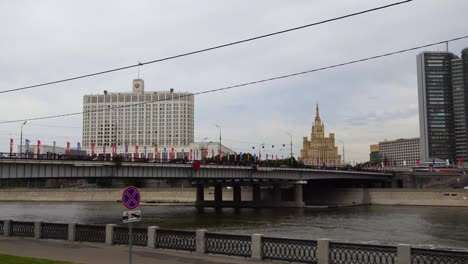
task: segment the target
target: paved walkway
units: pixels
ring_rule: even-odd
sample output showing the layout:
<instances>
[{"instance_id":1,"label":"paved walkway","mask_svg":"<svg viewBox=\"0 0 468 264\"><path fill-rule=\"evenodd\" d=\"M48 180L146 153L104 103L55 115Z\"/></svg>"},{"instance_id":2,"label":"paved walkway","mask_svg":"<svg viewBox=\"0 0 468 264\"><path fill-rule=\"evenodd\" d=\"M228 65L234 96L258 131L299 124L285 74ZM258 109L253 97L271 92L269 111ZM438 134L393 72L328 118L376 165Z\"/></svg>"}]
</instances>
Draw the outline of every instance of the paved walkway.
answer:
<instances>
[{"instance_id":1,"label":"paved walkway","mask_svg":"<svg viewBox=\"0 0 468 264\"><path fill-rule=\"evenodd\" d=\"M52 240L38 240L32 239L0 236L0 253L21 256L42 258L56 260L69 261L74 263L91 264L128 264L128 247L122 246L109 246L101 244ZM133 247L133 264L153 264L157 263L172 264L212 264L216 263L231 264L249 263L250 264L264 264L267 262L261 261L256 261L246 258L229 257L209 255L200 255L195 253L167 250L151 249L140 247Z\"/></svg>"}]
</instances>

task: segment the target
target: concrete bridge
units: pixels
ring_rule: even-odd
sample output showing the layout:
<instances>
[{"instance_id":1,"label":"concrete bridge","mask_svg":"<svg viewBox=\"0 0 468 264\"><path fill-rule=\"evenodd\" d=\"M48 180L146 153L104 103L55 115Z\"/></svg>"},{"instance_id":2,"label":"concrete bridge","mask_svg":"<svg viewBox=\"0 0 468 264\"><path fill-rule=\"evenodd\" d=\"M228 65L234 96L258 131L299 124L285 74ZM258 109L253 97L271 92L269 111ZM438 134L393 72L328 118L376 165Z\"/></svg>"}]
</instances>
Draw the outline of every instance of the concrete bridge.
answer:
<instances>
[{"instance_id":1,"label":"concrete bridge","mask_svg":"<svg viewBox=\"0 0 468 264\"><path fill-rule=\"evenodd\" d=\"M61 178L65 179L76 178L133 178L156 179L183 179L191 181L197 188L197 208L212 207L218 208L225 207L299 207L304 206L303 197L303 185L315 180L327 181L340 180L350 180L378 182L385 183L391 181L392 175L388 173L316 169L265 167L218 165L202 165L197 171L192 164L124 162L120 164L109 161L45 160L23 159L0 159L0 179L33 179L42 178L48 179ZM241 190L242 186L250 186L252 190L252 201L243 201L241 197ZM222 201L222 195L223 186L230 186L233 190L233 201ZM204 188L208 186L214 186L214 201L204 201Z\"/></svg>"}]
</instances>

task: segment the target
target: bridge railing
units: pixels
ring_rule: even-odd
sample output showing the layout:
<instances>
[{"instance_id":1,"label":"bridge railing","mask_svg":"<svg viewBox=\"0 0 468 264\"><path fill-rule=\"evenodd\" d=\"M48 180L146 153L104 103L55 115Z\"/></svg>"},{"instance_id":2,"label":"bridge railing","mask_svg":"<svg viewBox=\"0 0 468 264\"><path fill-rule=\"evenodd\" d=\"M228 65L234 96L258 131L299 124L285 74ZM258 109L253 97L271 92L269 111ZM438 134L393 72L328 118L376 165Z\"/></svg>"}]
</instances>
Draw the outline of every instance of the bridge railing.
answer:
<instances>
[{"instance_id":1,"label":"bridge railing","mask_svg":"<svg viewBox=\"0 0 468 264\"><path fill-rule=\"evenodd\" d=\"M254 234L250 236L213 233L207 233L206 230L187 231L160 229L154 226L146 228L133 228L133 235L134 245L155 248L188 251L195 251L202 254L215 254L240 256L268 260L279 260L300 263L329 264L462 264L468 264L468 251L442 250L415 248L405 245L379 245L333 242L327 239L311 240L265 237L260 234ZM109 245L128 245L128 228L110 224L105 226L56 223L31 222L4 220L0 220L0 234L4 236L33 237L37 239L51 239L105 243Z\"/></svg>"},{"instance_id":2,"label":"bridge railing","mask_svg":"<svg viewBox=\"0 0 468 264\"><path fill-rule=\"evenodd\" d=\"M131 163L143 163L166 164L191 164L197 161L204 166L209 166L211 165L220 166L224 165L229 166L248 167L261 168L285 168L308 169L330 170L349 171L378 172L391 172L394 170L390 167L376 168L360 167L356 166L352 167L340 165L327 164L317 165L302 165L304 164L290 166L290 165L283 164L286 159L255 161L241 161L227 160L220 161L212 158L204 159L191 159L193 160L177 158L171 159L167 158L165 159L159 158L155 159L151 157L147 158L139 157L136 158L130 154L127 156L120 154L119 161ZM38 155L31 153L26 156L25 152L21 157L18 153L12 153L0 152L0 160L46 160L99 162L107 161L108 162L115 161L117 156L113 157L109 154L105 157L101 155L97 156L92 156L85 154L77 155L79 154L70 155L55 153L43 153Z\"/></svg>"}]
</instances>

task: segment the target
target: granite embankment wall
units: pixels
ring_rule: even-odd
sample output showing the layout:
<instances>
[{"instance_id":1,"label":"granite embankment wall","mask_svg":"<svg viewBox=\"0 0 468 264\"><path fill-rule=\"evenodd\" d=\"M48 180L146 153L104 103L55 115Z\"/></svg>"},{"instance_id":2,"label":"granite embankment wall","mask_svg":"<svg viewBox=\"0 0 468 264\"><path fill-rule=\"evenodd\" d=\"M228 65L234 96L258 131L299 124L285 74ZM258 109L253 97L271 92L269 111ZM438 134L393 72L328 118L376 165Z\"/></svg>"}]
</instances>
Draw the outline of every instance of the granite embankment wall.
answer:
<instances>
[{"instance_id":1,"label":"granite embankment wall","mask_svg":"<svg viewBox=\"0 0 468 264\"><path fill-rule=\"evenodd\" d=\"M61 201L104 202L113 202L121 199L123 189L8 189L10 190L0 189L0 201ZM196 192L194 188L161 188L159 189L140 189L142 202L161 202L172 203L176 202L185 203L194 202L196 199ZM214 190L210 189L205 189L205 200L214 200ZM223 200L233 200L232 190L223 190ZM252 198L251 191L247 190L242 190L242 200L251 200Z\"/></svg>"},{"instance_id":2,"label":"granite embankment wall","mask_svg":"<svg viewBox=\"0 0 468 264\"><path fill-rule=\"evenodd\" d=\"M357 205L364 204L387 205L416 205L439 206L468 206L468 190L458 189L437 190L435 189L390 189L372 188L368 189L358 188L352 189L318 189L304 190L306 203L310 205ZM122 189L9 189L11 190L0 189L0 201L49 201L114 202L121 199ZM196 197L196 192L194 188L162 188L158 189L140 189L142 202L187 203L195 202ZM247 201L252 200L251 189L242 190L242 199ZM232 190L223 189L223 200L233 200ZM205 200L214 200L214 190L210 189L205 189Z\"/></svg>"},{"instance_id":3,"label":"granite embankment wall","mask_svg":"<svg viewBox=\"0 0 468 264\"><path fill-rule=\"evenodd\" d=\"M354 189L326 189L308 190L306 194L306 199L308 204L321 205L328 205L332 204L339 205L365 204L382 205L415 205L438 206L468 206L468 190L458 189L408 189L391 189L371 188L367 189L359 188Z\"/></svg>"}]
</instances>

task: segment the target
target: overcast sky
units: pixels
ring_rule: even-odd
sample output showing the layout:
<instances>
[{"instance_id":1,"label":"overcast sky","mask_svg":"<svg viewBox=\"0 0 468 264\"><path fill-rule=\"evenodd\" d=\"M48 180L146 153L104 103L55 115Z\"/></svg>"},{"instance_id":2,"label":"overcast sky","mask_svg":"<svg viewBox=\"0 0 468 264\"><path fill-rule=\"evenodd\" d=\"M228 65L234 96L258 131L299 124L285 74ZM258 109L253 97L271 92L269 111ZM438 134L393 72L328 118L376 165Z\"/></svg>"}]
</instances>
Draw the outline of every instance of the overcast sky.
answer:
<instances>
[{"instance_id":1,"label":"overcast sky","mask_svg":"<svg viewBox=\"0 0 468 264\"><path fill-rule=\"evenodd\" d=\"M95 1L0 1L0 91L147 61L281 30L395 2L386 0L302 1ZM347 160L367 161L369 157L369 145L387 139L419 137L416 65L416 56L421 50L363 63L233 90L197 96L195 100L195 141L201 141L204 137L217 142L219 132L215 125L222 127L223 143L234 150L246 152L262 143L267 145L289 143L289 131L293 136L293 151L296 156L302 147L302 138L310 135L315 113L315 104L319 103L322 118L327 133L333 133L345 143ZM198 92L320 67L461 36L468 35L467 20L468 0L416 0L410 3L347 19L222 49L142 67L140 76L145 79L145 91L169 90ZM12 120L82 111L82 96L88 94L131 91L131 81L138 76L136 68L101 76L13 93L0 94L0 120ZM23 137L33 141L40 139L45 144L81 141L82 116L29 122L24 126ZM0 150L7 153L10 136L19 142L21 123L0 124ZM468 39L450 43L449 50L457 54L468 45ZM445 51L445 44L429 49ZM275 153L287 155L288 151L277 149Z\"/></svg>"}]
</instances>

